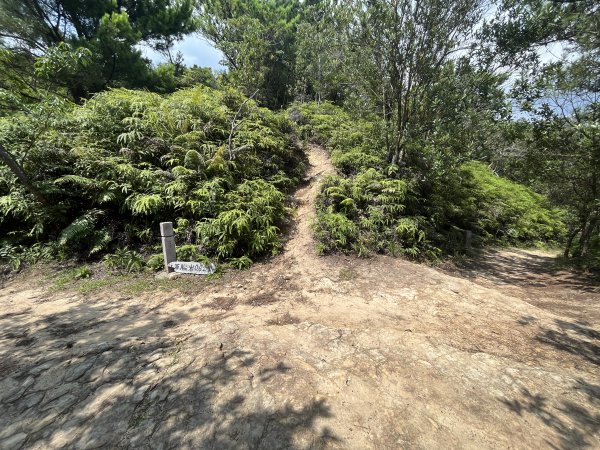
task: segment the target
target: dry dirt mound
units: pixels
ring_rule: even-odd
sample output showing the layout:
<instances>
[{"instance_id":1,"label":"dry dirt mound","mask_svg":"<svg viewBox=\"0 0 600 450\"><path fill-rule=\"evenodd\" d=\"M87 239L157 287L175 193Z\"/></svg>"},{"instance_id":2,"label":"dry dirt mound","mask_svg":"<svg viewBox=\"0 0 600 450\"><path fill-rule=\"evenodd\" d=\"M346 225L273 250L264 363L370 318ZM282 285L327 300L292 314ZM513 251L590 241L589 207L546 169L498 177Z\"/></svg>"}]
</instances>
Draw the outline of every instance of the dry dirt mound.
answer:
<instances>
[{"instance_id":1,"label":"dry dirt mound","mask_svg":"<svg viewBox=\"0 0 600 450\"><path fill-rule=\"evenodd\" d=\"M88 297L57 295L48 298L44 290L13 282L0 293L0 448L259 448L263 449L292 448L600 448L600 329L595 319L600 295L588 286L554 286L550 292L497 268L470 267L451 274L402 260L382 257L367 260L315 256L309 229L319 178L332 169L322 149L310 147L310 182L299 191L298 226L282 255L247 271L229 275L191 296L176 292L122 298L110 291ZM535 302L535 292L544 292L547 299L565 296L565 290L587 297L586 310L568 307L564 314L559 303ZM485 260L510 265L511 253L496 252Z\"/></svg>"}]
</instances>

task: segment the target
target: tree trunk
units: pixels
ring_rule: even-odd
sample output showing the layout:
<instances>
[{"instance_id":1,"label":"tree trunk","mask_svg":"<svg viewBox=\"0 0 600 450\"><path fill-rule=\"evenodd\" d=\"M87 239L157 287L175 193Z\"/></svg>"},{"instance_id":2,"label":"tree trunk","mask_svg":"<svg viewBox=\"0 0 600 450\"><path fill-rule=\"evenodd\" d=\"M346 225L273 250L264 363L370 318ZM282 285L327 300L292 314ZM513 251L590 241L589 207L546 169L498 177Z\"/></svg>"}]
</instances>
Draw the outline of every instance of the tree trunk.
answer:
<instances>
[{"instance_id":1,"label":"tree trunk","mask_svg":"<svg viewBox=\"0 0 600 450\"><path fill-rule=\"evenodd\" d=\"M400 165L402 161L401 160L401 155L402 129L402 125L403 121L402 114L402 99L401 95L397 98L396 111L397 116L396 121L396 125L395 148L395 152L392 163L394 165Z\"/></svg>"},{"instance_id":2,"label":"tree trunk","mask_svg":"<svg viewBox=\"0 0 600 450\"><path fill-rule=\"evenodd\" d=\"M581 232L580 241L579 256L584 257L586 256L589 248L589 244L593 233L598 223L599 218L596 216L589 219L586 223Z\"/></svg>"},{"instance_id":3,"label":"tree trunk","mask_svg":"<svg viewBox=\"0 0 600 450\"><path fill-rule=\"evenodd\" d=\"M49 202L33 184L20 166L17 162L7 150L0 144L0 159L4 162L23 185L39 202L45 205L49 205Z\"/></svg>"},{"instance_id":4,"label":"tree trunk","mask_svg":"<svg viewBox=\"0 0 600 450\"><path fill-rule=\"evenodd\" d=\"M82 84L78 82L73 82L68 88L70 94L74 102L79 105L83 104L84 100L90 96L86 89L82 85Z\"/></svg>"},{"instance_id":5,"label":"tree trunk","mask_svg":"<svg viewBox=\"0 0 600 450\"><path fill-rule=\"evenodd\" d=\"M569 258L570 253L573 242L577 234L580 230L581 229L577 228L573 230L572 230L568 236L566 246L563 254L564 258Z\"/></svg>"}]
</instances>

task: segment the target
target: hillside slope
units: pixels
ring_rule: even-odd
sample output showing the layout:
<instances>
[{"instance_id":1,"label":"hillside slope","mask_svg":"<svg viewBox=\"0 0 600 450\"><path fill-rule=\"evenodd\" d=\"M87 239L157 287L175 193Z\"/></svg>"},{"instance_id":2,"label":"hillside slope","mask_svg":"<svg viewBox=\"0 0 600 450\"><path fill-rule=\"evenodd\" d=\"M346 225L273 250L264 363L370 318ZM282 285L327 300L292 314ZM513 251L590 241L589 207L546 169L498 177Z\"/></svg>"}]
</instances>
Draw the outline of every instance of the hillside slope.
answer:
<instances>
[{"instance_id":1,"label":"hillside slope","mask_svg":"<svg viewBox=\"0 0 600 450\"><path fill-rule=\"evenodd\" d=\"M600 448L600 326L598 322L599 290L586 282L567 278L548 293L535 280L552 278L542 263L529 280L521 269L498 271L531 256L527 253L494 252L484 258L489 267L473 266L450 273L388 256L362 259L339 256L316 257L310 229L320 177L333 170L323 149L309 147L309 182L297 192L298 207L295 228L282 254L247 271L230 274L190 295L176 290L127 297L110 290L89 296L54 294L23 279L8 283L0 292L0 448L98 448L359 448ZM582 306L561 310L561 295ZM541 291L550 300L535 302Z\"/></svg>"}]
</instances>

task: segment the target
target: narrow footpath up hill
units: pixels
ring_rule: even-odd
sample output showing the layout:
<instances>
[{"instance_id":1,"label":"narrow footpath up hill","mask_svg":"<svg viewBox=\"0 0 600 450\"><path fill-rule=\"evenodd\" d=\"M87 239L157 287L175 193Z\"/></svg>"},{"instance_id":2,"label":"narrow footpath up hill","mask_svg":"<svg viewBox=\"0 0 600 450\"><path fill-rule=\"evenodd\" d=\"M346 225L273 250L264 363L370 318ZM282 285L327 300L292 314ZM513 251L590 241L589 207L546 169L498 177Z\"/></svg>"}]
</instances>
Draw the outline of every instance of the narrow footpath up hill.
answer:
<instances>
[{"instance_id":1,"label":"narrow footpath up hill","mask_svg":"<svg viewBox=\"0 0 600 450\"><path fill-rule=\"evenodd\" d=\"M333 169L323 149L312 145L308 150L310 166L307 184L298 191L297 223L281 255L241 272L231 272L195 292L173 289L127 296L110 287L96 294L54 292L24 276L6 284L0 291L0 448L66 448L365 449L600 448L600 325L597 320L600 294L593 285L566 277L548 292L509 267L521 261L507 252L490 252L480 265L446 272L400 259L380 256L365 260L342 256L317 257L310 229L320 179ZM571 298L564 312L558 300ZM541 263L539 274L551 269Z\"/></svg>"}]
</instances>

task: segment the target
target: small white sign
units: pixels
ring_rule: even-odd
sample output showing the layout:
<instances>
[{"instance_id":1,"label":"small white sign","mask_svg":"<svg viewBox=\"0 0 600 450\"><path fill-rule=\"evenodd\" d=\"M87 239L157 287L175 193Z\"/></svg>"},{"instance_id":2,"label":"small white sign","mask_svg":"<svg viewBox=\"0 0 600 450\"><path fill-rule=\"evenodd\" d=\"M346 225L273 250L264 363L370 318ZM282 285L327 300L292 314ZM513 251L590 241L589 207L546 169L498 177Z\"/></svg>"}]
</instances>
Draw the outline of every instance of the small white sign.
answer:
<instances>
[{"instance_id":1,"label":"small white sign","mask_svg":"<svg viewBox=\"0 0 600 450\"><path fill-rule=\"evenodd\" d=\"M211 263L212 264L207 264L195 262L183 262L175 261L168 264L169 267L173 268L175 272L180 273L185 273L202 275L206 275L214 273L216 269L216 265Z\"/></svg>"}]
</instances>

